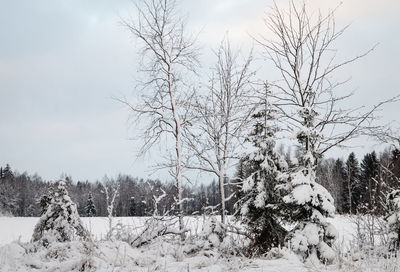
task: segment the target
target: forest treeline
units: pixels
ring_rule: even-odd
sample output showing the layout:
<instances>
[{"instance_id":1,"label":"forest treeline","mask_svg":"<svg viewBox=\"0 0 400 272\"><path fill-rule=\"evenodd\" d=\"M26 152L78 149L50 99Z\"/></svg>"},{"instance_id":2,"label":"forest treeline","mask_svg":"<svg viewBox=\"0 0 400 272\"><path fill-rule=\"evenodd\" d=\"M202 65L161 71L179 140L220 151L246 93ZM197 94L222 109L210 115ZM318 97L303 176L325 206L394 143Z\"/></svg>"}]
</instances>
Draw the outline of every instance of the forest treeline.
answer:
<instances>
[{"instance_id":1,"label":"forest treeline","mask_svg":"<svg viewBox=\"0 0 400 272\"><path fill-rule=\"evenodd\" d=\"M378 154L374 152L368 153L360 160L352 152L345 160L330 158L321 160L317 168L318 182L326 188L333 196L337 212L342 214L369 213L379 215L387 213L386 200L387 194L394 189L399 189L400 167L400 151L396 149L388 149ZM167 211L174 212L174 192L176 188L173 182L139 178L121 174L114 178L105 177L100 181L91 182L87 181L74 181L71 177L66 177L69 192L72 199L77 205L78 211L81 216L107 216L107 205L105 188L119 183L119 191L115 203L114 216L147 216L152 215L157 207L157 212L162 214ZM43 201L45 201L52 183L43 179L38 174L30 175L12 170L10 166L0 167L0 213L5 215L22 216L40 216L42 209ZM209 213L219 213L220 199L218 195L218 183L214 181L196 186L184 186L183 194L184 200L184 211L186 215ZM240 162L236 170L235 177L227 181L226 190L227 197L231 196L226 205L227 214L235 214L235 204L240 197L239 185L241 178L246 178L248 170ZM289 164L295 163L296 159L290 159L289 153L284 156ZM165 197L156 205L156 198L165 193Z\"/></svg>"}]
</instances>

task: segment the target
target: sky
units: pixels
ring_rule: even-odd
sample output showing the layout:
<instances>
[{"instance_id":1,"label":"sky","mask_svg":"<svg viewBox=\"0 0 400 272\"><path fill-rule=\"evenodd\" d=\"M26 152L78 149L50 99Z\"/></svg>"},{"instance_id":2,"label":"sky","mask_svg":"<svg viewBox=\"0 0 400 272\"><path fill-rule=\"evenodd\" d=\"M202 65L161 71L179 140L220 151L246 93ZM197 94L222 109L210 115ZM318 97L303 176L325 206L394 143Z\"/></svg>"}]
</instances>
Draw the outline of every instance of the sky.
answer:
<instances>
[{"instance_id":1,"label":"sky","mask_svg":"<svg viewBox=\"0 0 400 272\"><path fill-rule=\"evenodd\" d=\"M165 172L154 173L149 166L157 160L156 151L144 158L136 157L141 142L130 140L135 134L135 128L129 125L129 112L112 98L125 96L135 98L135 75L138 69L139 57L137 53L139 48L135 40L121 23L121 19L134 18L134 0L109 1L105 0L71 0L67 1L51 0L24 0L12 1L0 0L0 165L10 164L12 168L32 174L37 173L46 179L58 179L62 173L72 176L74 180L100 180L104 175L113 176L122 173L134 176L167 179ZM400 2L396 0L349 0L335 1L305 0L308 7L314 11L331 9L340 4L336 17L338 25L352 24L337 44L339 59L354 56L378 44L377 48L366 57L348 66L338 74L339 79L351 77L351 82L345 88L357 90L354 98L348 102L350 106L370 105L400 93L398 86L398 73L400 38L397 34L400 28ZM245 50L253 46L251 37L265 32L263 20L271 0L183 0L180 7L187 20L190 30L199 33L198 42L202 49L202 60L204 68L212 64L212 52L227 32L233 45ZM371 141L362 140L351 143L359 156L380 147ZM255 45L255 52L260 61L259 78L269 80L271 63L262 59L259 48ZM382 113L381 123L398 119L399 105L389 105ZM328 155L339 157L347 156L349 150L337 150ZM280 5L287 5L287 0L275 0Z\"/></svg>"}]
</instances>

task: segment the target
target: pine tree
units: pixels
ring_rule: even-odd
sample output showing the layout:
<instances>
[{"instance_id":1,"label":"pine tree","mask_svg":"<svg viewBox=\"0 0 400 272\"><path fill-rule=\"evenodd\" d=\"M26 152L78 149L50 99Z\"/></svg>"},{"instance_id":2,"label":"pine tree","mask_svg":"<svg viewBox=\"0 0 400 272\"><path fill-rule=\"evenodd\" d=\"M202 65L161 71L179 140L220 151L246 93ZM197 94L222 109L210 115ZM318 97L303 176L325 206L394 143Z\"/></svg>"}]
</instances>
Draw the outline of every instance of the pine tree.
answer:
<instances>
[{"instance_id":1,"label":"pine tree","mask_svg":"<svg viewBox=\"0 0 400 272\"><path fill-rule=\"evenodd\" d=\"M333 176L335 184L339 189L338 201L336 203L336 207L338 211L338 212L342 213L344 212L343 193L345 190L344 186L345 182L345 169L344 162L340 159L335 160L335 165L333 171Z\"/></svg>"},{"instance_id":2,"label":"pine tree","mask_svg":"<svg viewBox=\"0 0 400 272\"><path fill-rule=\"evenodd\" d=\"M14 177L13 170L12 172L11 168L9 164L6 164L6 167L3 169L2 174L2 179L13 179Z\"/></svg>"},{"instance_id":3,"label":"pine tree","mask_svg":"<svg viewBox=\"0 0 400 272\"><path fill-rule=\"evenodd\" d=\"M89 235L82 223L76 208L76 204L69 197L66 187L66 181L60 180L55 185L54 192L50 195L51 199L46 211L40 218L35 227L32 239L32 241L37 243L46 247L53 242L64 242L76 240L86 240L91 239Z\"/></svg>"},{"instance_id":4,"label":"pine tree","mask_svg":"<svg viewBox=\"0 0 400 272\"><path fill-rule=\"evenodd\" d=\"M307 106L299 108L298 113L302 120L302 126L296 135L298 141L301 146L301 150L298 165L292 169L288 175L288 181L280 187L284 195L283 200L286 205L286 217L289 222L293 223L297 223L296 227L290 231L286 239L291 249L305 260L310 258L314 259L317 258L324 262L332 262L336 254L332 247L333 242L337 236L337 232L333 225L327 222L326 218L332 216L335 210L333 197L323 186L317 183L316 174L316 168L318 161L322 156L316 151L316 146L321 140L321 136L316 128L314 124L315 118L318 114L313 107ZM307 94L310 98L310 102L315 94L312 90L308 90Z\"/></svg>"},{"instance_id":5,"label":"pine tree","mask_svg":"<svg viewBox=\"0 0 400 272\"><path fill-rule=\"evenodd\" d=\"M91 217L95 216L97 212L96 213L96 208L94 204L93 197L91 193L89 193L89 194L86 206L85 208L86 216Z\"/></svg>"},{"instance_id":6,"label":"pine tree","mask_svg":"<svg viewBox=\"0 0 400 272\"><path fill-rule=\"evenodd\" d=\"M374 212L377 207L375 205L377 200L376 197L376 193L378 185L378 178L377 180L379 169L379 163L375 152L366 154L361 162L361 171L360 188L359 192L363 198L363 204L367 206L365 208L367 212Z\"/></svg>"},{"instance_id":7,"label":"pine tree","mask_svg":"<svg viewBox=\"0 0 400 272\"><path fill-rule=\"evenodd\" d=\"M360 190L361 192L360 183L360 170L358 161L354 153L354 152L350 153L346 162L346 169L345 182L343 196L344 208L344 212L352 214L357 212L359 203L361 202L361 197Z\"/></svg>"},{"instance_id":8,"label":"pine tree","mask_svg":"<svg viewBox=\"0 0 400 272\"><path fill-rule=\"evenodd\" d=\"M1 214L8 215L18 215L19 208L22 204L20 196L21 195L18 187L16 186L17 184L14 179L14 176L8 174L2 177L4 178L1 180L0 187L0 216ZM4 171L3 169L3 173L4 175Z\"/></svg>"},{"instance_id":9,"label":"pine tree","mask_svg":"<svg viewBox=\"0 0 400 272\"><path fill-rule=\"evenodd\" d=\"M136 214L136 206L134 197L131 197L129 201L129 216L135 216Z\"/></svg>"},{"instance_id":10,"label":"pine tree","mask_svg":"<svg viewBox=\"0 0 400 272\"><path fill-rule=\"evenodd\" d=\"M260 254L269 251L271 248L283 245L287 231L282 226L280 221L281 215L280 213L282 204L281 199L277 192L276 187L279 183L278 179L282 171L287 171L287 164L281 155L274 151L275 145L275 133L278 129L273 125L275 112L271 109L269 104L265 101L262 109L252 116L255 124L253 130L247 139L252 142L256 150L245 157L239 170L239 174L243 179L242 193L243 197L240 201L240 218L245 225L249 234L252 238L252 242L250 246L250 254ZM248 176L244 172L244 168L248 169Z\"/></svg>"}]
</instances>

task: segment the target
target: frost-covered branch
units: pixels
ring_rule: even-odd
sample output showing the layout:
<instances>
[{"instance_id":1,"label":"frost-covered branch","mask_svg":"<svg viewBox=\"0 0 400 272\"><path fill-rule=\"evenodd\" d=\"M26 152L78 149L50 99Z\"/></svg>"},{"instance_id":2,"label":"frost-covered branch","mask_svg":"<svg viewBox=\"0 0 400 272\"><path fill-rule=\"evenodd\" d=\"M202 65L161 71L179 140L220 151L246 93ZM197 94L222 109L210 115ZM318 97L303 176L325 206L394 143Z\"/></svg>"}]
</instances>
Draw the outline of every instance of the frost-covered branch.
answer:
<instances>
[{"instance_id":1,"label":"frost-covered branch","mask_svg":"<svg viewBox=\"0 0 400 272\"><path fill-rule=\"evenodd\" d=\"M186 32L185 20L176 15L177 8L175 0L145 0L136 5L138 16L133 20L129 21L125 20L123 23L142 46L140 54L141 58L140 69L147 79L141 82L143 93L137 102L131 102L125 99L120 100L131 110L136 122L143 130L144 145L141 150L140 154L147 152L150 148L159 143L165 137L174 143L166 146L165 151L171 155L165 163L159 163L157 167L169 168L169 172L174 179L177 190L177 199L179 203L182 198L183 187L182 186L183 156L182 135L184 127L190 124L190 116L188 112L193 90L188 79L190 73L195 73L198 66L198 50L195 44L197 39ZM180 222L180 228L183 229L183 209L180 203L178 207Z\"/></svg>"},{"instance_id":2,"label":"frost-covered branch","mask_svg":"<svg viewBox=\"0 0 400 272\"><path fill-rule=\"evenodd\" d=\"M274 99L273 103L279 111L287 129L295 133L301 130L308 130L304 127L305 117L298 114L300 110L314 109L315 113L313 117L313 131L309 133L320 134L317 142L310 142L317 159L333 147L343 147L350 139L367 134L371 130L380 128L374 122L377 118L377 112L387 104L396 101L398 97L394 97L380 102L370 108L364 107L355 107L345 108L342 103L352 97L353 93L341 93L340 88L349 80L337 81L333 78L335 72L347 65L356 61L372 52L375 46L356 56L340 62L336 61L336 50L334 46L337 39L341 37L348 26L338 29L335 19L336 8L325 15L320 13L312 14L307 10L306 4L296 4L291 0L288 10L283 10L275 3L271 8L264 22L269 31L273 33L273 38L266 37L261 35L255 38L256 42L263 47L267 57L280 73L280 78L272 83L275 92L271 95Z\"/></svg>"},{"instance_id":3,"label":"frost-covered branch","mask_svg":"<svg viewBox=\"0 0 400 272\"><path fill-rule=\"evenodd\" d=\"M108 239L110 239L112 234L113 226L113 215L115 203L117 197L119 193L120 183L121 182L117 182L113 181L111 183L103 185L103 193L105 194L106 200L108 218L109 226L109 230L107 235Z\"/></svg>"},{"instance_id":4,"label":"frost-covered branch","mask_svg":"<svg viewBox=\"0 0 400 272\"><path fill-rule=\"evenodd\" d=\"M185 144L194 156L187 157L187 168L208 172L217 176L219 184L219 196L221 203L220 207L222 222L225 222L225 198L224 183L227 178L227 172L239 158L239 153L241 149L247 129L249 128L248 121L255 107L253 99L254 85L253 87L255 73L251 68L253 57L251 52L242 62L239 58L239 53L232 50L228 39L223 40L219 48L215 53L217 60L207 89L207 93L202 95L197 95L194 100L192 108L195 119L193 125L185 131Z\"/></svg>"}]
</instances>

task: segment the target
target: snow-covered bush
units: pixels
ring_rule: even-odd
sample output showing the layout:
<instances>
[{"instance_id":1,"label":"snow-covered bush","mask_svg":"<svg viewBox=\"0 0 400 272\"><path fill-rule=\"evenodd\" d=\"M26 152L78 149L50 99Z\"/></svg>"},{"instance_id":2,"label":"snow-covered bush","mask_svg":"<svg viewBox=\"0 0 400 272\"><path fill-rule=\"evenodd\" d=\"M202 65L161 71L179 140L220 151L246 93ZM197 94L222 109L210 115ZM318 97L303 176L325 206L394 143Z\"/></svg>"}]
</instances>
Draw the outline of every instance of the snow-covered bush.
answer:
<instances>
[{"instance_id":1,"label":"snow-covered bush","mask_svg":"<svg viewBox=\"0 0 400 272\"><path fill-rule=\"evenodd\" d=\"M387 223L383 217L377 216L373 214L368 213L364 214L359 213L359 214L350 217L352 222L355 227L355 232L353 242L353 247L360 251L366 251L375 250L379 247L386 246L388 242L388 232Z\"/></svg>"},{"instance_id":2,"label":"snow-covered bush","mask_svg":"<svg viewBox=\"0 0 400 272\"><path fill-rule=\"evenodd\" d=\"M202 255L210 257L227 257L239 255L242 256L245 249L247 249L249 240L240 230L240 228L230 224L224 224L218 220L215 215L203 215L202 226L199 232L190 232L185 241L182 252L189 256L198 255Z\"/></svg>"},{"instance_id":3,"label":"snow-covered bush","mask_svg":"<svg viewBox=\"0 0 400 272\"><path fill-rule=\"evenodd\" d=\"M215 247L218 248L224 240L226 236L226 229L224 225L220 222L217 220L215 216L210 216L205 219L202 230L200 234L200 238L205 241L203 248L211 248Z\"/></svg>"},{"instance_id":4,"label":"snow-covered bush","mask_svg":"<svg viewBox=\"0 0 400 272\"><path fill-rule=\"evenodd\" d=\"M390 214L387 218L388 225L389 231L389 250L391 251L395 251L399 249L400 245L400 190L395 190L390 193L389 193L387 197Z\"/></svg>"},{"instance_id":5,"label":"snow-covered bush","mask_svg":"<svg viewBox=\"0 0 400 272\"><path fill-rule=\"evenodd\" d=\"M139 247L145 245L158 238L169 234L174 235L180 235L181 233L175 229L176 223L176 218L165 217L161 216L153 216L146 220L144 228L134 237L130 236L128 241L131 246L135 247Z\"/></svg>"},{"instance_id":6,"label":"snow-covered bush","mask_svg":"<svg viewBox=\"0 0 400 272\"><path fill-rule=\"evenodd\" d=\"M40 245L47 247L50 243L57 242L63 242L79 240L90 240L90 236L86 229L84 228L76 208L76 204L69 197L66 187L66 182L63 180L59 180L55 185L54 191L50 194L50 202L46 210L40 218L38 223L36 224L32 238L32 241Z\"/></svg>"}]
</instances>

